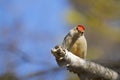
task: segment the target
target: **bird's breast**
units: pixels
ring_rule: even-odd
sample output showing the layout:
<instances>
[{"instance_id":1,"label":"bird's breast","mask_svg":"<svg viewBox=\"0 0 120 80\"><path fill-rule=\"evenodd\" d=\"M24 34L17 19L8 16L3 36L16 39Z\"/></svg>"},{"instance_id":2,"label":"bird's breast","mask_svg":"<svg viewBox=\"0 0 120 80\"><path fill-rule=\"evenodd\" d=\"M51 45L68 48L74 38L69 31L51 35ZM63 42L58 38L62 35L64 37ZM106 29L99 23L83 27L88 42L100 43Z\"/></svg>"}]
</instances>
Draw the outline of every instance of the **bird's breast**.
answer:
<instances>
[{"instance_id":1,"label":"bird's breast","mask_svg":"<svg viewBox=\"0 0 120 80\"><path fill-rule=\"evenodd\" d=\"M85 47L86 49L87 47L86 39L84 37L82 37L78 39L74 44L70 51L77 56L81 57L82 59L84 56Z\"/></svg>"}]
</instances>

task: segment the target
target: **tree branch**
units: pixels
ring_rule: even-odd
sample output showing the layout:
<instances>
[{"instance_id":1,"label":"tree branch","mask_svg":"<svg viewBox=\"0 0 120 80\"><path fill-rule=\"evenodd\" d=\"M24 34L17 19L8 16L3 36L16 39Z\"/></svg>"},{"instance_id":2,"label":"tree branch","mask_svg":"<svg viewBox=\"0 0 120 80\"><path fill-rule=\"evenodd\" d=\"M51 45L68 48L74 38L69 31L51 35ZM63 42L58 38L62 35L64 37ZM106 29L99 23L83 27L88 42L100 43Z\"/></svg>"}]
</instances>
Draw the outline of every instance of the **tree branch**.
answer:
<instances>
[{"instance_id":1,"label":"tree branch","mask_svg":"<svg viewBox=\"0 0 120 80\"><path fill-rule=\"evenodd\" d=\"M68 70L77 74L78 74L79 78L82 78L82 79L83 80L83 79L82 77L84 76L84 80L85 80L89 77L90 80L90 77L92 78L92 79L96 77L97 78L99 77L103 80L103 79L106 80L106 79L109 80L120 80L120 75L116 72L113 70L106 67L104 67L100 65L90 61L87 61L81 58L76 56L67 50L63 48L60 46L56 46L55 48L51 50L52 54L54 55L59 66L66 66ZM87 75L93 75L93 77L90 76ZM83 75L84 73L85 75Z\"/></svg>"}]
</instances>

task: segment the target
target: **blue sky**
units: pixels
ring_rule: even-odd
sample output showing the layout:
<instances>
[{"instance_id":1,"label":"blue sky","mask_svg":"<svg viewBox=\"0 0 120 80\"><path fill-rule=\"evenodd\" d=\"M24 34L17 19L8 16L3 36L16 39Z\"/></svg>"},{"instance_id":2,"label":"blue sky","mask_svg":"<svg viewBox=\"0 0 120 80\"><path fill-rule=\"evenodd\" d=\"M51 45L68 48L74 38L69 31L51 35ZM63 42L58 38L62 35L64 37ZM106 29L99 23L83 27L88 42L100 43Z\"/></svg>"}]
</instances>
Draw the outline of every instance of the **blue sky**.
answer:
<instances>
[{"instance_id":1,"label":"blue sky","mask_svg":"<svg viewBox=\"0 0 120 80\"><path fill-rule=\"evenodd\" d=\"M25 53L30 58L31 62L26 62L18 57L16 59L14 55L11 56L10 59L12 58L11 63L17 63L18 65L13 70L14 73L19 77L23 77L33 72L40 71L48 70L54 67L58 67L53 56L51 55L50 51L56 44L60 44L63 38L67 28L66 26L65 17L64 17L66 12L69 8L69 4L67 1L63 0L1 0L0 3L0 35L2 36L0 39L0 43L3 43L8 44L8 43L17 41L17 48ZM41 76L45 79L43 80L59 80L64 79L65 75L65 71L63 71L56 74L56 75L52 73L47 74L44 78L44 76ZM7 68L9 67L5 67L7 62L4 62L6 56L11 52L6 52L4 51L6 55L5 55L1 52L0 53L2 56L0 57L0 64L3 66L0 66L0 69L2 69L4 73L8 71ZM9 31L8 35L4 36L2 34L4 30L8 30ZM20 24L21 28L20 30L16 30L15 26ZM53 76L53 78L51 79L51 76ZM21 22L18 24L17 23L17 22ZM3 55L4 55L4 57L2 57Z\"/></svg>"}]
</instances>

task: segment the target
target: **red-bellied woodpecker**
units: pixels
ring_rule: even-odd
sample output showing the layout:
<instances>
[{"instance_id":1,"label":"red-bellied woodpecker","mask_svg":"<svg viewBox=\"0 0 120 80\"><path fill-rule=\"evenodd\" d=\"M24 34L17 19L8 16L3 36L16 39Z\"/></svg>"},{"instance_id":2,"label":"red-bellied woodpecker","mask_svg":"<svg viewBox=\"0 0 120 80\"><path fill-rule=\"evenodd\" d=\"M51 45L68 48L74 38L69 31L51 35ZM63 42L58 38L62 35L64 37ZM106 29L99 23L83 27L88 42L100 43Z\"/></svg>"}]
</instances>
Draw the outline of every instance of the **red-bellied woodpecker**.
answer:
<instances>
[{"instance_id":1,"label":"red-bellied woodpecker","mask_svg":"<svg viewBox=\"0 0 120 80\"><path fill-rule=\"evenodd\" d=\"M87 42L84 35L85 29L86 28L82 25L78 25L78 26L70 30L70 31L65 37L63 41L62 46L69 51L70 51L77 56L81 58L86 59L87 51Z\"/></svg>"}]
</instances>

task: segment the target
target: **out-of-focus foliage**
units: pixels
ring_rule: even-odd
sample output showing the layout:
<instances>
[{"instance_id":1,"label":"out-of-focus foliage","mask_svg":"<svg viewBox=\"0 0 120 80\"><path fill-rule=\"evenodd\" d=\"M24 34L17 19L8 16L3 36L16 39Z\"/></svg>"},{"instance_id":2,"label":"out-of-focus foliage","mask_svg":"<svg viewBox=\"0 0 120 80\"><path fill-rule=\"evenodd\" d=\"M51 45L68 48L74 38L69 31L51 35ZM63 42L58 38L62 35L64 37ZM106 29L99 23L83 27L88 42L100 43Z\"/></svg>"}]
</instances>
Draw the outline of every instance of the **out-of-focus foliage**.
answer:
<instances>
[{"instance_id":1,"label":"out-of-focus foliage","mask_svg":"<svg viewBox=\"0 0 120 80\"><path fill-rule=\"evenodd\" d=\"M110 66L109 67L115 66L119 67L120 55L120 36L120 0L70 0L71 5L72 5L71 9L67 12L66 19L69 24L74 25L82 24L86 26L86 30L85 35L87 39L88 45L88 53L87 58L90 59L96 59L101 61L99 62L111 64ZM115 65L114 65L111 63L115 63ZM73 79L68 79L71 80ZM78 80L77 78L76 80Z\"/></svg>"},{"instance_id":2,"label":"out-of-focus foliage","mask_svg":"<svg viewBox=\"0 0 120 80\"><path fill-rule=\"evenodd\" d=\"M71 25L84 24L86 27L86 35L88 43L88 57L90 58L97 56L99 56L99 53L105 54L108 53L105 51L111 47L119 42L120 42L120 38L119 36L120 32L119 29L120 31L119 25L120 27L120 1L118 0L87 0L70 0L70 1L73 6L68 12L67 15L66 20L67 18L68 23L73 24ZM90 52L90 56L89 54ZM92 55L93 54L95 55Z\"/></svg>"},{"instance_id":3,"label":"out-of-focus foliage","mask_svg":"<svg viewBox=\"0 0 120 80\"><path fill-rule=\"evenodd\" d=\"M119 6L120 2L119 0L96 0L98 1L94 0L70 0L72 5L76 8L74 9L76 9L81 13L87 16L88 17L89 16L90 17L91 16L93 18L108 19L119 19L120 18L119 13L120 15L120 4Z\"/></svg>"}]
</instances>

